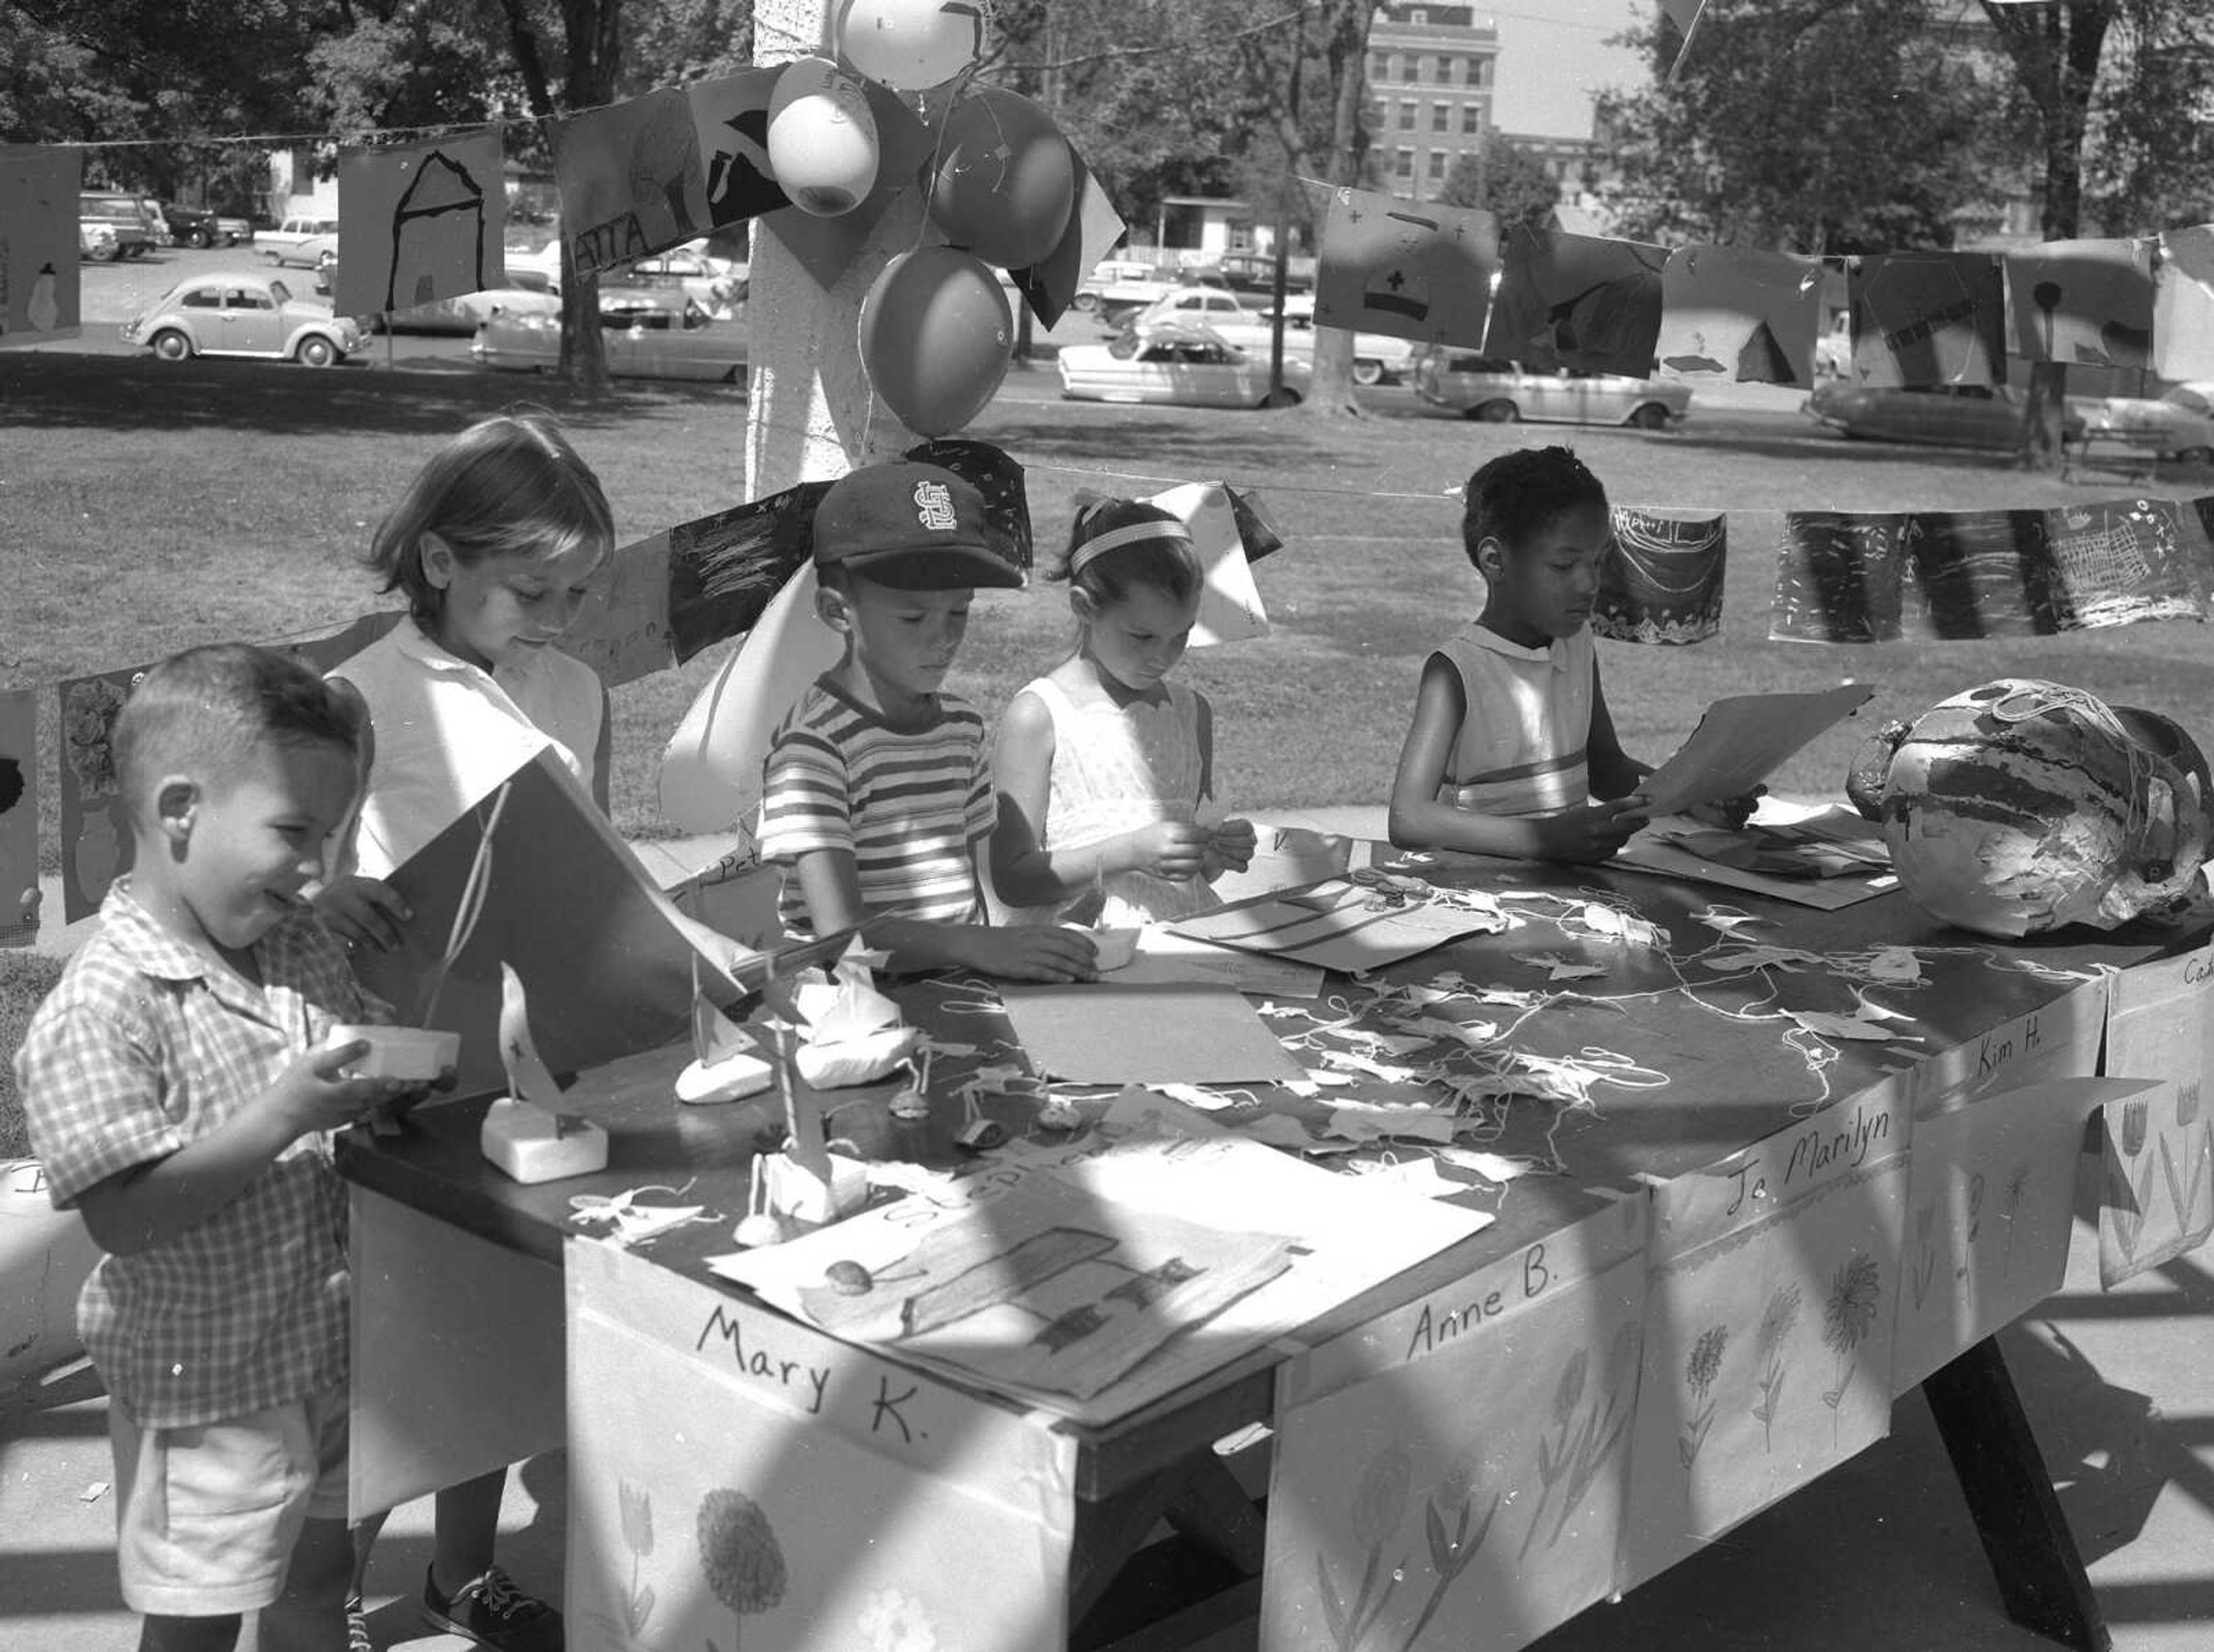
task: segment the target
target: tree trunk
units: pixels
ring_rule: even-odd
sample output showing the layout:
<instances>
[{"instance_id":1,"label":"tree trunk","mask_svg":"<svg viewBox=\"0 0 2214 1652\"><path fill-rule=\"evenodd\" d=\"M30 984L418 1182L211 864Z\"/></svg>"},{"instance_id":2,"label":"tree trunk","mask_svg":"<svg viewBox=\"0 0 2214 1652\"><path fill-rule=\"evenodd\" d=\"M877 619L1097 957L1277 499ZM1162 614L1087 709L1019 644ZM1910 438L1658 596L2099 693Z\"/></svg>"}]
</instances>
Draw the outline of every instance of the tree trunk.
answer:
<instances>
[{"instance_id":1,"label":"tree trunk","mask_svg":"<svg viewBox=\"0 0 2214 1652\"><path fill-rule=\"evenodd\" d=\"M1333 95L1331 142L1325 180L1332 186L1360 184L1363 138L1360 119L1366 100L1367 45L1374 9L1366 0L1323 0L1324 47ZM1352 378L1355 334L1348 330L1318 326L1315 331L1312 381L1304 411L1324 418L1359 417L1361 411L1354 397ZM1312 217L1318 246L1323 214L1316 211Z\"/></svg>"}]
</instances>

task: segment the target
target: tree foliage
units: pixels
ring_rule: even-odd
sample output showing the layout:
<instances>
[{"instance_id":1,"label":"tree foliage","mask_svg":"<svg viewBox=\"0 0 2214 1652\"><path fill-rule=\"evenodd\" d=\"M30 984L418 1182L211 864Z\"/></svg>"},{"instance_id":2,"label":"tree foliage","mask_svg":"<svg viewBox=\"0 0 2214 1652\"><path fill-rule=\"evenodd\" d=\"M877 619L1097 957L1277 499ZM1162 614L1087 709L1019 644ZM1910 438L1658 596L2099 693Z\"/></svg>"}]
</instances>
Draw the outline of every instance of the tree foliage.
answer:
<instances>
[{"instance_id":1,"label":"tree foliage","mask_svg":"<svg viewBox=\"0 0 2214 1652\"><path fill-rule=\"evenodd\" d=\"M1545 228L1559 198L1559 186L1538 156L1509 139L1489 136L1481 154L1465 155L1457 160L1438 198L1448 204L1480 208L1493 213L1502 229L1512 223Z\"/></svg>"}]
</instances>

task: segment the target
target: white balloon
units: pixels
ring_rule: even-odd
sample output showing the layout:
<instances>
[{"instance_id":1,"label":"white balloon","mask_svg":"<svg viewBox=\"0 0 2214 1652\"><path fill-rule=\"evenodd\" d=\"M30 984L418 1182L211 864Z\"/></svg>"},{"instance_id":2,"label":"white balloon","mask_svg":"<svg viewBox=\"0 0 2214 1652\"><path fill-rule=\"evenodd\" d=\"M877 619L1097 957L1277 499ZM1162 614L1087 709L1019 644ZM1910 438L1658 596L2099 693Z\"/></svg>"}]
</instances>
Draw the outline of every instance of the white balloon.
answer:
<instances>
[{"instance_id":1,"label":"white balloon","mask_svg":"<svg viewBox=\"0 0 2214 1652\"><path fill-rule=\"evenodd\" d=\"M899 90L922 90L944 83L973 64L982 54L985 7L981 0L845 0L837 18L838 43L844 57L859 73Z\"/></svg>"},{"instance_id":2,"label":"white balloon","mask_svg":"<svg viewBox=\"0 0 2214 1652\"><path fill-rule=\"evenodd\" d=\"M827 58L810 57L790 62L779 75L770 102L766 147L774 180L798 208L816 216L840 216L854 209L875 184L879 160L878 132L860 82Z\"/></svg>"}]
</instances>

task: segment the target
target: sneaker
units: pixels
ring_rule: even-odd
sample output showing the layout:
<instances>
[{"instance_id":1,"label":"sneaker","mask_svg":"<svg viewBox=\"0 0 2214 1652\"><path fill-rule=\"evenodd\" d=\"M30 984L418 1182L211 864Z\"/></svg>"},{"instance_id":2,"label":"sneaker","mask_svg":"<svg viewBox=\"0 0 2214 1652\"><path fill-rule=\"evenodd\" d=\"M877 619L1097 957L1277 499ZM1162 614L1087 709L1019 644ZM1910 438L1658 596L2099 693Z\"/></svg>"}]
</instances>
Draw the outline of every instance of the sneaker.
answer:
<instances>
[{"instance_id":1,"label":"sneaker","mask_svg":"<svg viewBox=\"0 0 2214 1652\"><path fill-rule=\"evenodd\" d=\"M564 1652L564 1631L561 1615L547 1603L519 1590L500 1567L493 1566L448 1598L441 1595L427 1570L419 1614L429 1626L505 1652Z\"/></svg>"},{"instance_id":2,"label":"sneaker","mask_svg":"<svg viewBox=\"0 0 2214 1652\"><path fill-rule=\"evenodd\" d=\"M364 1602L361 1596L354 1595L346 1599L345 1608L347 1638L347 1652L377 1652L367 1626Z\"/></svg>"}]
</instances>

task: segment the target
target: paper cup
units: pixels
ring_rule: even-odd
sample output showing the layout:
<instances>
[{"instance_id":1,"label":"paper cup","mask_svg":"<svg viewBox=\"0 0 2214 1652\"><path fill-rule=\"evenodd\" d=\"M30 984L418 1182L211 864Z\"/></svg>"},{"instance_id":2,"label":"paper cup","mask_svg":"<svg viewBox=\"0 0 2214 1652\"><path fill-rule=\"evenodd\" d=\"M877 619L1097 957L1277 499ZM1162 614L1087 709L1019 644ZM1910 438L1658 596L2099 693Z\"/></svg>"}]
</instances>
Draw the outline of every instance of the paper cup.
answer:
<instances>
[{"instance_id":1,"label":"paper cup","mask_svg":"<svg viewBox=\"0 0 2214 1652\"><path fill-rule=\"evenodd\" d=\"M365 1040L370 1046L367 1052L345 1069L350 1076L427 1082L457 1067L460 1038L458 1032L399 1027L341 1025L332 1027L325 1042L327 1048Z\"/></svg>"}]
</instances>

